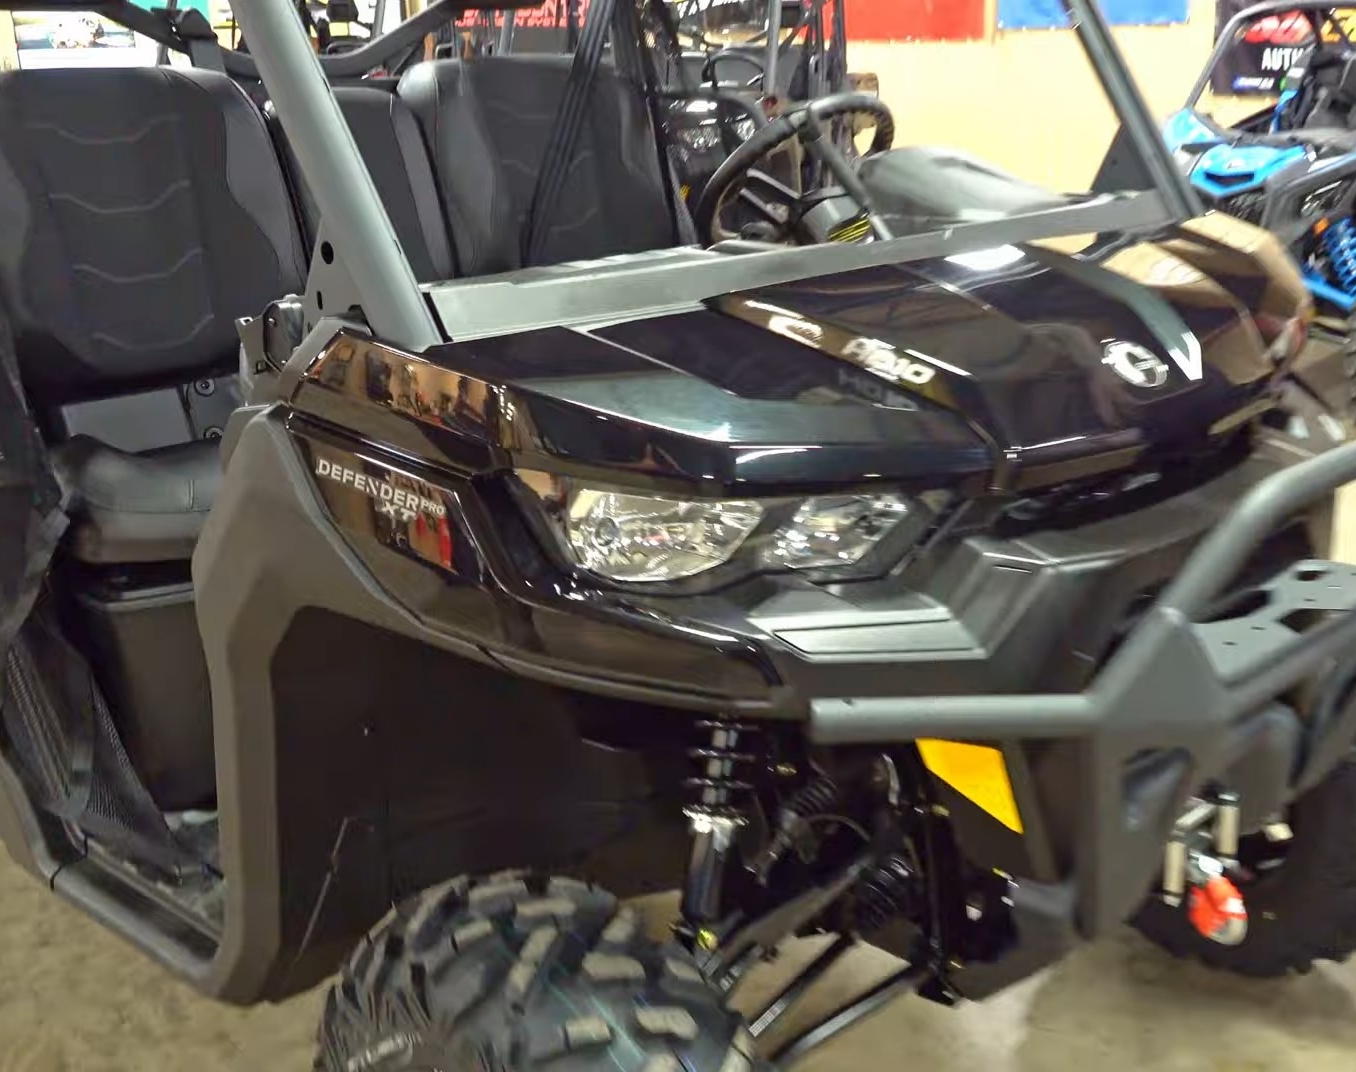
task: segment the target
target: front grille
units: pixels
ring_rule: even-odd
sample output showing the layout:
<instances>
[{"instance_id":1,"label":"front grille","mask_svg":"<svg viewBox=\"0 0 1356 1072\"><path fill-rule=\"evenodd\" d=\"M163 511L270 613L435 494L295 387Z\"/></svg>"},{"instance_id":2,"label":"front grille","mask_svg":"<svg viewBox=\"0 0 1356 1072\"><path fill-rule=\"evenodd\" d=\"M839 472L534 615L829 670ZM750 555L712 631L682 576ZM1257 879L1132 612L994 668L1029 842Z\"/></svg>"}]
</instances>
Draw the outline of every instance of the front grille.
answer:
<instances>
[{"instance_id":1,"label":"front grille","mask_svg":"<svg viewBox=\"0 0 1356 1072\"><path fill-rule=\"evenodd\" d=\"M1266 209L1266 192L1259 190L1251 190L1239 194L1223 198L1217 201L1216 206L1219 210L1237 218L1256 225L1261 224Z\"/></svg>"}]
</instances>

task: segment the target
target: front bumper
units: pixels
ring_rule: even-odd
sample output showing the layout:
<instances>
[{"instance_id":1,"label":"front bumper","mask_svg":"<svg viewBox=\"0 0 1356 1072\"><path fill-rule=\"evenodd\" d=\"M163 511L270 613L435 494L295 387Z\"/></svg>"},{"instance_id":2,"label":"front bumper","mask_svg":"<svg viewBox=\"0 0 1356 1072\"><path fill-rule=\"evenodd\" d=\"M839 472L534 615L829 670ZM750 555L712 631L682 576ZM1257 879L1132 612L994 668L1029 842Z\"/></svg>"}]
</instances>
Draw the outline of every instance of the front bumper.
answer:
<instances>
[{"instance_id":1,"label":"front bumper","mask_svg":"<svg viewBox=\"0 0 1356 1072\"><path fill-rule=\"evenodd\" d=\"M811 704L809 736L820 745L884 744L930 737L1002 743L1005 753L1031 759L1033 746L1067 741L1073 762L1063 769L1075 784L1065 800L1074 813L1055 825L1048 814L1032 816L1047 829L1058 824L1071 834L1067 860L1059 861L1047 892L1062 886L1081 934L1092 937L1122 922L1136 907L1161 862L1164 845L1187 797L1231 768L1248 748L1278 726L1278 698L1328 670L1333 660L1350 659L1356 633L1356 568L1323 561L1276 561L1273 575L1225 618L1216 613L1231 584L1259 546L1295 515L1356 477L1356 445L1348 445L1271 474L1234 505L1195 550L1119 647L1080 692L817 698ZM1309 739L1304 752L1314 761L1340 754L1331 741ZM1296 785L1312 781L1314 771L1291 771ZM1341 718L1329 732L1350 735Z\"/></svg>"}]
</instances>

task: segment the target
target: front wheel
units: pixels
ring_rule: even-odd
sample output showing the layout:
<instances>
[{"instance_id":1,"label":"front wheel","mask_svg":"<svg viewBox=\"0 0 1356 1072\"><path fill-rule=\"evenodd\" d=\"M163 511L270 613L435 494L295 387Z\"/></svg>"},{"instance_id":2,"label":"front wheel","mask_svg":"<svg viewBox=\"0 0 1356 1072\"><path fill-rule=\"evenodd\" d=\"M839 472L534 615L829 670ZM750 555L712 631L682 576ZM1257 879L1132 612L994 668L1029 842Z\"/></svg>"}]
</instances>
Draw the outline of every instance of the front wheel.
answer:
<instances>
[{"instance_id":1,"label":"front wheel","mask_svg":"<svg viewBox=\"0 0 1356 1072\"><path fill-rule=\"evenodd\" d=\"M1189 923L1185 908L1172 908L1156 897L1145 903L1132 923L1148 938L1176 956L1194 957L1213 967L1247 976L1272 977L1308 970L1316 960L1345 960L1356 948L1356 762L1347 761L1294 804L1289 821L1294 837L1280 846L1268 846L1261 834L1248 839L1240 848L1240 862L1247 873L1238 884L1248 911L1248 932L1242 942L1233 946L1216 943L1198 933Z\"/></svg>"},{"instance_id":2,"label":"front wheel","mask_svg":"<svg viewBox=\"0 0 1356 1072\"><path fill-rule=\"evenodd\" d=\"M493 1070L564 1072L766 1072L740 1016L724 1008L722 996L708 984L684 950L657 945L644 934L639 918L607 893L580 882L514 873L481 880L459 879L425 892L405 904L357 948L328 996L319 1033L318 1072L462 1072Z\"/></svg>"}]
</instances>

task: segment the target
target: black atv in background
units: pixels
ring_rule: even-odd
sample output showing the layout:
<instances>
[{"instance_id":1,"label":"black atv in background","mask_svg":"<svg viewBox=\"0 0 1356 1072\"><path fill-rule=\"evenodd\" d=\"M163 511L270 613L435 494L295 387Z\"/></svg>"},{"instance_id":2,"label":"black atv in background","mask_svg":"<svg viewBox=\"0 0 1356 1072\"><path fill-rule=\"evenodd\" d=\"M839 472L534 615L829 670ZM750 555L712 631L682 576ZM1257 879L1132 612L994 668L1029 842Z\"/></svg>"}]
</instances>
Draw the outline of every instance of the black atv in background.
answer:
<instances>
[{"instance_id":1,"label":"black atv in background","mask_svg":"<svg viewBox=\"0 0 1356 1072\"><path fill-rule=\"evenodd\" d=\"M0 648L0 838L23 868L207 994L237 1004L284 998L337 973L319 1032L321 1070L463 1068L723 1072L785 1067L905 992L945 1003L988 996L1132 918L1161 944L1237 971L1277 975L1356 945L1355 569L1327 560L1335 490L1356 477L1356 450L1297 365L1313 306L1297 269L1262 231L1200 209L1154 128L1094 3L1066 0L1080 42L1123 125L1100 191L1054 196L947 150L893 146L894 118L877 98L842 93L786 110L724 163L689 217L661 132L665 94L636 5L594 0L574 56L506 55L415 63L398 79L367 78L463 12L447 0L345 54L317 57L294 10L273 0L235 0L251 54L213 49L193 25L109 0L99 10L195 60L192 69L27 71L0 74L0 342ZM807 194L763 183L767 236L723 238L725 206L767 152L792 141L837 181ZM906 962L877 986L773 1046L771 1032L831 965L861 942ZM750 1021L727 1006L740 981L792 937L823 934L828 948ZM617 898L677 887L683 900L668 943L655 943ZM874 123L872 151L850 157L825 128Z\"/></svg>"}]
</instances>

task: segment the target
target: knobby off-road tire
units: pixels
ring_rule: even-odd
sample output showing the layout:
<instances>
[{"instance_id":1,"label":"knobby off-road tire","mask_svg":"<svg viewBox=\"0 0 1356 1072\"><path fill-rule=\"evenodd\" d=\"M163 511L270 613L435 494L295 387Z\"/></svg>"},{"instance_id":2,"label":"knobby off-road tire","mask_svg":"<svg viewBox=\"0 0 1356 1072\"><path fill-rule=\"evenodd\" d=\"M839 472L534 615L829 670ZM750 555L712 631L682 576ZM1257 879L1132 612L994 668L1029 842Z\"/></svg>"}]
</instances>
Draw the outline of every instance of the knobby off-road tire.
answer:
<instances>
[{"instance_id":1,"label":"knobby off-road tire","mask_svg":"<svg viewBox=\"0 0 1356 1072\"><path fill-rule=\"evenodd\" d=\"M1173 909L1155 897L1146 902L1132 922L1145 936L1176 956L1193 957L1215 968L1253 977L1279 977L1292 971L1307 972L1316 960L1345 960L1356 948L1356 762L1348 761L1295 803L1289 820L1294 836L1280 866L1241 886L1249 916L1247 937L1234 947L1204 939L1189 925L1185 907Z\"/></svg>"},{"instance_id":2,"label":"knobby off-road tire","mask_svg":"<svg viewBox=\"0 0 1356 1072\"><path fill-rule=\"evenodd\" d=\"M636 914L599 889L573 880L537 878L516 873L479 880L459 879L430 890L402 906L359 945L328 996L319 1033L317 1072L663 1072L765 1072L741 1017L725 1009L721 995L704 980L685 951L656 944L647 937Z\"/></svg>"}]
</instances>

